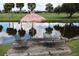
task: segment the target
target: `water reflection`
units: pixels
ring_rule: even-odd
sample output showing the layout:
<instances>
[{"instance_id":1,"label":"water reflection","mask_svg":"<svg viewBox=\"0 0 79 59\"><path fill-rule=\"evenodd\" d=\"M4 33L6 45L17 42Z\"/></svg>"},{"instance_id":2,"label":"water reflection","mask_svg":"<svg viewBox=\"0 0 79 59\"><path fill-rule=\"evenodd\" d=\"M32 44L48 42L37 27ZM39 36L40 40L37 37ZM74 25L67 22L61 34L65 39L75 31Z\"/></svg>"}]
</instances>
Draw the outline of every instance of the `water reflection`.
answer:
<instances>
[{"instance_id":1,"label":"water reflection","mask_svg":"<svg viewBox=\"0 0 79 59\"><path fill-rule=\"evenodd\" d=\"M45 27L46 29L49 25L49 23L33 23L33 27L35 28L37 32L35 36L33 37L39 38L43 38L43 33L45 33ZM24 39L26 40L30 38L29 34L29 30L32 26L32 23L30 22L26 22L28 23L22 23L22 27L26 32L25 36L22 38L26 38ZM15 38L19 39L18 35L14 36L16 37L12 36L8 37L0 38L0 41L3 41L3 43L10 43L15 41ZM9 26L9 22L0 22L0 25L4 26L3 27L3 32L6 32L6 30ZM21 23L15 22L14 23L14 28L18 30L21 29ZM66 24L64 23L50 23L50 27L53 28L55 24L56 25L59 24L60 26L64 26ZM73 23L74 25L79 26L79 23ZM12 23L10 21L10 27L12 27ZM53 33L52 32L52 34L53 34Z\"/></svg>"}]
</instances>

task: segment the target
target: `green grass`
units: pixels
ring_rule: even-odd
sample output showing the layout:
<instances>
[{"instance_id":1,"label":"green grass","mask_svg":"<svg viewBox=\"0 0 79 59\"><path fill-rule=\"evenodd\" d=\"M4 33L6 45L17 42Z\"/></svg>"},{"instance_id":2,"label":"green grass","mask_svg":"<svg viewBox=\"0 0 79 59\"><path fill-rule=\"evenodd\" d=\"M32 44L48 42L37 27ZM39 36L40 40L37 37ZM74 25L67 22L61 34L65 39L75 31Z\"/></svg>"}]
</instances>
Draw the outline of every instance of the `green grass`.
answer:
<instances>
[{"instance_id":1,"label":"green grass","mask_svg":"<svg viewBox=\"0 0 79 59\"><path fill-rule=\"evenodd\" d=\"M41 15L47 19L46 22L79 22L79 13L75 13L72 17L73 18L68 18L68 14L62 13L58 14L54 13L41 13L43 14L39 14Z\"/></svg>"},{"instance_id":2,"label":"green grass","mask_svg":"<svg viewBox=\"0 0 79 59\"><path fill-rule=\"evenodd\" d=\"M2 13L4 14L0 14L0 21L3 22L7 22L11 21L16 22L20 21L21 18L27 14L19 13Z\"/></svg>"},{"instance_id":3,"label":"green grass","mask_svg":"<svg viewBox=\"0 0 79 59\"><path fill-rule=\"evenodd\" d=\"M71 48L72 52L72 55L77 56L79 56L79 39L77 40L75 40L68 42L68 44Z\"/></svg>"},{"instance_id":4,"label":"green grass","mask_svg":"<svg viewBox=\"0 0 79 59\"><path fill-rule=\"evenodd\" d=\"M72 18L68 18L68 14L62 13L58 14L54 13L37 13L40 15L46 18L46 21L44 22L79 22L79 13L77 13L73 14ZM23 16L24 16L28 13L4 13L0 14L0 21L2 22L6 22L10 21L19 22Z\"/></svg>"},{"instance_id":5,"label":"green grass","mask_svg":"<svg viewBox=\"0 0 79 59\"><path fill-rule=\"evenodd\" d=\"M1 44L0 47L0 56L3 56L7 51L10 47L10 44Z\"/></svg>"}]
</instances>

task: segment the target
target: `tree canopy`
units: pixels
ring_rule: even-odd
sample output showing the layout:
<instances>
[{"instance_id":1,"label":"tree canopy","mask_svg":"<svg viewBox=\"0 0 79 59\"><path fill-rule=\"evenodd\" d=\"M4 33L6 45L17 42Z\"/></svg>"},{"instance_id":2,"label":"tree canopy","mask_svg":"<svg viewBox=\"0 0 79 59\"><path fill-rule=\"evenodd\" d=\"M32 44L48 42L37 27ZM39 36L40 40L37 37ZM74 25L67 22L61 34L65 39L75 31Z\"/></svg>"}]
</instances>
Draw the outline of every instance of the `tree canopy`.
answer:
<instances>
[{"instance_id":1,"label":"tree canopy","mask_svg":"<svg viewBox=\"0 0 79 59\"><path fill-rule=\"evenodd\" d=\"M16 3L16 7L20 9L20 12L24 6L24 3Z\"/></svg>"},{"instance_id":2,"label":"tree canopy","mask_svg":"<svg viewBox=\"0 0 79 59\"><path fill-rule=\"evenodd\" d=\"M61 11L61 6L59 4L55 9L54 7L54 12L59 14Z\"/></svg>"},{"instance_id":3,"label":"tree canopy","mask_svg":"<svg viewBox=\"0 0 79 59\"><path fill-rule=\"evenodd\" d=\"M5 3L4 6L4 10L5 12L9 12L13 9L11 8L14 8L15 4L13 3Z\"/></svg>"},{"instance_id":4,"label":"tree canopy","mask_svg":"<svg viewBox=\"0 0 79 59\"><path fill-rule=\"evenodd\" d=\"M74 13L79 12L79 3L64 3L60 6L56 6L58 7L54 8L54 12L57 13L66 13L70 15L67 17L71 18Z\"/></svg>"},{"instance_id":5,"label":"tree canopy","mask_svg":"<svg viewBox=\"0 0 79 59\"><path fill-rule=\"evenodd\" d=\"M47 12L53 12L53 5L51 3L47 3L49 4L46 4L46 8L45 8Z\"/></svg>"},{"instance_id":6,"label":"tree canopy","mask_svg":"<svg viewBox=\"0 0 79 59\"><path fill-rule=\"evenodd\" d=\"M61 11L67 13L71 14L68 16L71 17L76 11L76 5L73 3L64 3L61 8Z\"/></svg>"},{"instance_id":7,"label":"tree canopy","mask_svg":"<svg viewBox=\"0 0 79 59\"><path fill-rule=\"evenodd\" d=\"M36 4L34 3L29 3L27 4L29 9L31 10L29 11L33 11L36 7Z\"/></svg>"}]
</instances>

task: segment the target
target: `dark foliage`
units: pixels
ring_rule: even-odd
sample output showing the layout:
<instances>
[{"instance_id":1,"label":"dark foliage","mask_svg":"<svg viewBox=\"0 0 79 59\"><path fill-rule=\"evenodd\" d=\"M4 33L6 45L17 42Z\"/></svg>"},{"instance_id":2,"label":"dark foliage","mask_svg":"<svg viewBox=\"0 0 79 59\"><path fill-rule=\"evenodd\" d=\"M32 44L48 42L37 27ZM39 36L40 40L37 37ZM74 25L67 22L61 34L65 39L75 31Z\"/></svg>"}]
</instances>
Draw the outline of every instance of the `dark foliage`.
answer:
<instances>
[{"instance_id":1,"label":"dark foliage","mask_svg":"<svg viewBox=\"0 0 79 59\"><path fill-rule=\"evenodd\" d=\"M28 3L27 6L28 4L28 10L29 8L32 12L36 7L36 3Z\"/></svg>"},{"instance_id":2,"label":"dark foliage","mask_svg":"<svg viewBox=\"0 0 79 59\"><path fill-rule=\"evenodd\" d=\"M12 28L7 28L6 32L10 35L16 35L17 31L16 29Z\"/></svg>"},{"instance_id":3,"label":"dark foliage","mask_svg":"<svg viewBox=\"0 0 79 59\"><path fill-rule=\"evenodd\" d=\"M55 25L54 27L55 29L60 31L63 36L64 27L58 26L60 25Z\"/></svg>"},{"instance_id":4,"label":"dark foliage","mask_svg":"<svg viewBox=\"0 0 79 59\"><path fill-rule=\"evenodd\" d=\"M24 3L16 3L16 7L20 9L21 12L23 7L24 7Z\"/></svg>"},{"instance_id":5,"label":"dark foliage","mask_svg":"<svg viewBox=\"0 0 79 59\"><path fill-rule=\"evenodd\" d=\"M25 36L26 31L22 29L18 31L18 33L21 37Z\"/></svg>"},{"instance_id":6,"label":"dark foliage","mask_svg":"<svg viewBox=\"0 0 79 59\"><path fill-rule=\"evenodd\" d=\"M45 28L47 34L48 32L49 34L52 33L53 28L49 27L47 28Z\"/></svg>"},{"instance_id":7,"label":"dark foliage","mask_svg":"<svg viewBox=\"0 0 79 59\"><path fill-rule=\"evenodd\" d=\"M47 3L49 4L46 4L46 8L45 9L46 11L51 13L52 11L53 13L53 5L51 3Z\"/></svg>"},{"instance_id":8,"label":"dark foliage","mask_svg":"<svg viewBox=\"0 0 79 59\"><path fill-rule=\"evenodd\" d=\"M61 10L61 6L58 6L54 8L54 12L60 14Z\"/></svg>"},{"instance_id":9,"label":"dark foliage","mask_svg":"<svg viewBox=\"0 0 79 59\"><path fill-rule=\"evenodd\" d=\"M13 3L5 3L4 6L4 11L7 13L11 11L12 9L13 7L14 9L15 4Z\"/></svg>"},{"instance_id":10,"label":"dark foliage","mask_svg":"<svg viewBox=\"0 0 79 59\"><path fill-rule=\"evenodd\" d=\"M53 27L55 28L55 29L60 31L62 35L63 36L68 38L72 38L76 36L79 36L79 26L76 26L72 24L71 26L71 23L66 25L63 27L57 25Z\"/></svg>"},{"instance_id":11,"label":"dark foliage","mask_svg":"<svg viewBox=\"0 0 79 59\"><path fill-rule=\"evenodd\" d=\"M0 25L0 33L2 31L3 27L4 26Z\"/></svg>"},{"instance_id":12,"label":"dark foliage","mask_svg":"<svg viewBox=\"0 0 79 59\"><path fill-rule=\"evenodd\" d=\"M13 29L13 31L12 35L16 35L17 31L16 29Z\"/></svg>"},{"instance_id":13,"label":"dark foliage","mask_svg":"<svg viewBox=\"0 0 79 59\"><path fill-rule=\"evenodd\" d=\"M37 30L32 27L29 31L29 35L33 37L37 32L35 31Z\"/></svg>"}]
</instances>

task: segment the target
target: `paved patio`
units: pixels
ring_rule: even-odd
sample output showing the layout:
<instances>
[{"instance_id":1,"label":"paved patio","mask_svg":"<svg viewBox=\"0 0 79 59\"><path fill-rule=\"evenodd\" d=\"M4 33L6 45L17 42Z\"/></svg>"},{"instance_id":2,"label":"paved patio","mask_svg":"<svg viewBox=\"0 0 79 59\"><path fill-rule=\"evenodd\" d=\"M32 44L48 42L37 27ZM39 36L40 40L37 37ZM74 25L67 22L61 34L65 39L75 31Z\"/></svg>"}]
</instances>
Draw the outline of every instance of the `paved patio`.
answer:
<instances>
[{"instance_id":1,"label":"paved patio","mask_svg":"<svg viewBox=\"0 0 79 59\"><path fill-rule=\"evenodd\" d=\"M12 49L12 48L7 51L7 54L4 55L9 56L67 56L71 55L71 51L69 47L67 45L63 45L60 47L53 48L55 47L50 48L42 46L36 45L34 46L33 46L27 49L22 50L18 50Z\"/></svg>"}]
</instances>

